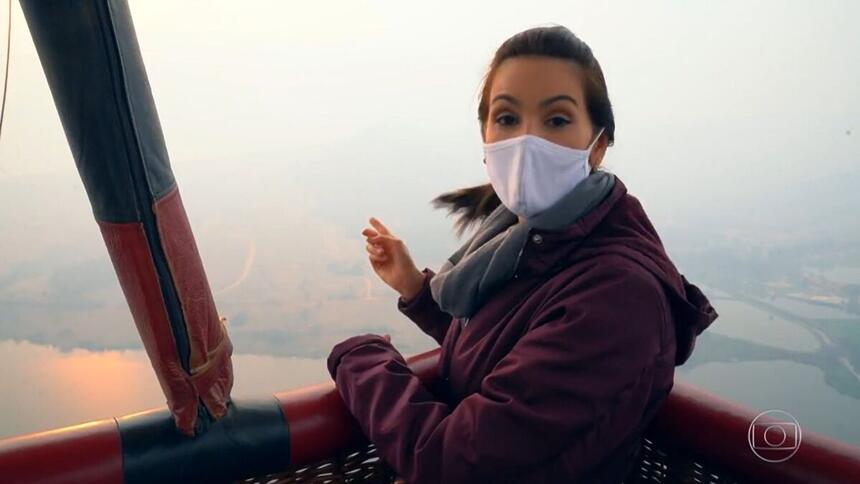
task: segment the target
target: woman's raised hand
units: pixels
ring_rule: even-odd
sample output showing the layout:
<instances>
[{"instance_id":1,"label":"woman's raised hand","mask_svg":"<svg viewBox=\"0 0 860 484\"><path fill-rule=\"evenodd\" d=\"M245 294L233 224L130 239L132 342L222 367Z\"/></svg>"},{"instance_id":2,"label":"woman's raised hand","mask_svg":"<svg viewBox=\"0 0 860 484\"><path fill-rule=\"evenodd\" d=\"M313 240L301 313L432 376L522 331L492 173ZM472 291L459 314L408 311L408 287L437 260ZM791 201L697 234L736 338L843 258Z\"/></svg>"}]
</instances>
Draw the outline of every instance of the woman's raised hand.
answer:
<instances>
[{"instance_id":1,"label":"woman's raised hand","mask_svg":"<svg viewBox=\"0 0 860 484\"><path fill-rule=\"evenodd\" d=\"M376 217L371 217L369 221L372 227L365 228L362 233L366 238L366 247L371 265L378 276L389 286L400 294L403 299L408 300L418 293L422 285L424 275L415 265L403 241L395 236Z\"/></svg>"}]
</instances>

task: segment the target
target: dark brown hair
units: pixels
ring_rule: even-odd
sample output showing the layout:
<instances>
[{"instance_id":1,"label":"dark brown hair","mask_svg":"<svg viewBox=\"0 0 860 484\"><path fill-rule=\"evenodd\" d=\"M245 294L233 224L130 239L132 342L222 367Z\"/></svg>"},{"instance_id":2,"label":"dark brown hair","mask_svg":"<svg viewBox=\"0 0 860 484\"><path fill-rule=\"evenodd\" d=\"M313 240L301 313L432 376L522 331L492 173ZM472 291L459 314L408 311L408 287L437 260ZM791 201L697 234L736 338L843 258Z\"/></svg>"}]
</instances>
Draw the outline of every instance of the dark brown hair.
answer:
<instances>
[{"instance_id":1,"label":"dark brown hair","mask_svg":"<svg viewBox=\"0 0 860 484\"><path fill-rule=\"evenodd\" d=\"M588 113L594 127L594 135L601 126L611 146L614 142L615 125L613 113L602 71L589 46L564 26L534 27L518 33L506 40L497 50L483 79L478 110L478 118L482 134L485 129L489 112L489 96L494 76L500 64L505 60L517 56L534 55L565 59L573 61L583 69L585 101ZM459 189L441 194L431 201L434 207L447 209L450 215L459 215L455 223L455 229L458 236L462 235L465 230L488 215L501 203L490 183Z\"/></svg>"}]
</instances>

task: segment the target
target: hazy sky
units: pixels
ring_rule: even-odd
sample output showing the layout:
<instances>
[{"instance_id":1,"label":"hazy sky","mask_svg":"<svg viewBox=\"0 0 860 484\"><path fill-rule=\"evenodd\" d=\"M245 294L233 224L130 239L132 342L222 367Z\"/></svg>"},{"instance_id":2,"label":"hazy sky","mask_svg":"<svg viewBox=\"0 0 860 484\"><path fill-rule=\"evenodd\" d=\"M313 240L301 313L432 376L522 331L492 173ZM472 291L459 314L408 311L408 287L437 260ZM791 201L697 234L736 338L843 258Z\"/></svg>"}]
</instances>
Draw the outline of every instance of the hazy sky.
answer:
<instances>
[{"instance_id":1,"label":"hazy sky","mask_svg":"<svg viewBox=\"0 0 860 484\"><path fill-rule=\"evenodd\" d=\"M604 69L617 117L617 143L606 164L661 211L677 196L697 196L707 205L725 197L805 179L814 172L829 173L856 168L860 146L860 65L855 20L860 17L860 4L851 1L737 2L463 2L269 2L132 0L130 5L174 166L179 175L195 173L214 159L231 159L238 169L253 170L258 162L293 164L314 153L338 153L325 161L336 166L394 167L392 172L422 176L397 181L409 185L398 193L430 194L463 184L485 181L475 117L477 86L494 49L512 33L551 21L569 27L591 45ZM73 165L19 6L15 5L13 52L6 130L0 149L4 177L31 172L72 172ZM372 191L387 190L392 181L381 172L364 181Z\"/></svg>"}]
</instances>

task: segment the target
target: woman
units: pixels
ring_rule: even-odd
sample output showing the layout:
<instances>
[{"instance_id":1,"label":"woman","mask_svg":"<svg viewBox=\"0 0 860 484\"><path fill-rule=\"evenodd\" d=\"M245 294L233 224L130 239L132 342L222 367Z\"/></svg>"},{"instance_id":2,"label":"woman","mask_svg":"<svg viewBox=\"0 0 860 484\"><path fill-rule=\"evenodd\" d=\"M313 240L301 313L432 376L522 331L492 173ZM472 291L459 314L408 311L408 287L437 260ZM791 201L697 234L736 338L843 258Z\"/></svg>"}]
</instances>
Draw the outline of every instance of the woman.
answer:
<instances>
[{"instance_id":1,"label":"woman","mask_svg":"<svg viewBox=\"0 0 860 484\"><path fill-rule=\"evenodd\" d=\"M382 280L399 293L398 309L441 345L438 389L424 387L386 336L364 334L337 343L328 359L328 367L344 402L385 461L410 483L509 482L620 482L632 467L643 431L672 387L674 368L688 359L696 336L718 316L704 295L674 268L643 208L618 177L599 168L607 147L613 143L615 124L602 72L589 47L563 26L533 28L512 36L497 51L484 81L478 112L489 184L441 195L433 202L460 215L458 230L477 224L476 233L436 271L415 266L403 242L374 217L364 231L370 263Z\"/></svg>"}]
</instances>

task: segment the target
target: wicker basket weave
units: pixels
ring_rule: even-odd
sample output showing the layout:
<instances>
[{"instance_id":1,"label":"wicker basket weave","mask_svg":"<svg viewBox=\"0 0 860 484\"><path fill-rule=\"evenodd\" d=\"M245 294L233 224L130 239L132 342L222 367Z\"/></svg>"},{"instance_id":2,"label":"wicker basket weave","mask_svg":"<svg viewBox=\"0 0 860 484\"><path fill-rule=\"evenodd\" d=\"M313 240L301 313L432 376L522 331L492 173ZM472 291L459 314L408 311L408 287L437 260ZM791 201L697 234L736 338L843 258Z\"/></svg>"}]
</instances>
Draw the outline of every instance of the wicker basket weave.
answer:
<instances>
[{"instance_id":1,"label":"wicker basket weave","mask_svg":"<svg viewBox=\"0 0 860 484\"><path fill-rule=\"evenodd\" d=\"M346 484L350 483L389 484L398 482L396 475L378 455L375 447L371 444L361 449L347 451L328 459L303 467L290 469L285 472L239 481L248 484ZM644 437L637 461L631 473L625 480L625 484L663 483L670 484L743 484L740 480L727 476L724 472L679 451L660 446Z\"/></svg>"}]
</instances>

